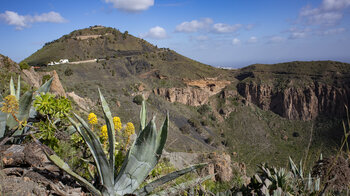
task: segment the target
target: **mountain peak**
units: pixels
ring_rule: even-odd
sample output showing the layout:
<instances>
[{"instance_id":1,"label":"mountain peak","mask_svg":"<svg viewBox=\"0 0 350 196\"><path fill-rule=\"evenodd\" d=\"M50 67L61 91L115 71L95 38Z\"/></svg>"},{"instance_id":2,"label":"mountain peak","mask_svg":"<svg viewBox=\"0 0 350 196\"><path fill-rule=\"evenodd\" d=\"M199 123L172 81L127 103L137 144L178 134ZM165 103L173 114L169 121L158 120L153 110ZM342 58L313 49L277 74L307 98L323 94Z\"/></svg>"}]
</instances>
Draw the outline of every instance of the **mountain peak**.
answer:
<instances>
[{"instance_id":1,"label":"mountain peak","mask_svg":"<svg viewBox=\"0 0 350 196\"><path fill-rule=\"evenodd\" d=\"M149 52L153 52L157 50L157 47L144 40L131 35L126 31L122 33L118 29L96 25L91 27L74 31L56 40L47 43L40 49L25 60L29 65L46 65L52 61L57 61L61 59L69 59L69 61L79 61L93 59L117 57L118 56L124 56L138 54L143 54Z\"/></svg>"}]
</instances>

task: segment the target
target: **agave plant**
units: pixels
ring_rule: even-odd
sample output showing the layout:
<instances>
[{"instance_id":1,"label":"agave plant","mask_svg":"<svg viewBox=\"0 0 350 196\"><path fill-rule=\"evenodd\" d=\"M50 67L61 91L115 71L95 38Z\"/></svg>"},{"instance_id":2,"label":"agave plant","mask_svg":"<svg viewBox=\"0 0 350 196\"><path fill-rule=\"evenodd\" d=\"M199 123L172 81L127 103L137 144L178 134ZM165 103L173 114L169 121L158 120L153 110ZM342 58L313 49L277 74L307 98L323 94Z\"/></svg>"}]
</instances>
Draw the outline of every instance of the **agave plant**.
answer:
<instances>
[{"instance_id":1,"label":"agave plant","mask_svg":"<svg viewBox=\"0 0 350 196\"><path fill-rule=\"evenodd\" d=\"M320 178L318 177L312 178L310 172L307 177L304 177L303 172L302 160L301 162L300 160L299 167L295 164L293 160L289 156L289 163L291 171L292 174L294 178L294 182L298 187L298 192L301 193L306 194L306 193L310 195L313 193L315 193L320 190ZM319 160L322 160L322 153L319 158Z\"/></svg>"},{"instance_id":2,"label":"agave plant","mask_svg":"<svg viewBox=\"0 0 350 196\"><path fill-rule=\"evenodd\" d=\"M1 112L0 110L0 139L6 136L20 135L28 131L29 127L21 128L20 122L24 122L31 118L35 118L37 114L35 109L32 104L34 99L33 91L29 91L25 92L21 97L20 95L20 75L18 78L17 90L14 85L12 77L10 83L10 95L15 96L18 101L19 106L18 113L14 116L9 113ZM50 89L53 78L51 78L36 91L36 93L46 93ZM1 95L0 97L0 105L4 101Z\"/></svg>"},{"instance_id":3,"label":"agave plant","mask_svg":"<svg viewBox=\"0 0 350 196\"><path fill-rule=\"evenodd\" d=\"M99 89L99 94L107 127L108 134L109 152L107 156L104 152L102 145L97 135L91 130L86 122L82 118L75 114L75 118L79 121L82 127L70 117L69 119L74 126L78 133L82 136L91 152L96 166L100 184L95 186L91 183L71 170L68 165L56 155L48 155L49 159L62 169L75 178L79 183L87 188L93 195L114 196L118 196L127 194L146 195L152 192L155 188L184 174L204 166L206 164L199 164L171 173L152 182L139 189L141 184L156 165L161 156L167 137L169 122L169 114L167 114L166 119L157 134L154 116L146 127L146 104L143 100L140 115L140 128L139 135L130 148L119 172L115 170L115 137L114 126L111 113L107 103Z\"/></svg>"}]
</instances>

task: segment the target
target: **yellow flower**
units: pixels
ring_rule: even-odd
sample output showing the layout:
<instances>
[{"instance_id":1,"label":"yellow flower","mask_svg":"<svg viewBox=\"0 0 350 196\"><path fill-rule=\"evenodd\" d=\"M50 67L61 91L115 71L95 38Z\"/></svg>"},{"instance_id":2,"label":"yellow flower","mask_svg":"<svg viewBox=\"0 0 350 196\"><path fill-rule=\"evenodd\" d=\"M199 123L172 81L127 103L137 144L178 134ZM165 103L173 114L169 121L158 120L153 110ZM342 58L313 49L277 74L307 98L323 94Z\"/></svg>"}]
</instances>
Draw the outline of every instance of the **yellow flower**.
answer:
<instances>
[{"instance_id":1,"label":"yellow flower","mask_svg":"<svg viewBox=\"0 0 350 196\"><path fill-rule=\"evenodd\" d=\"M126 125L125 132L127 136L130 136L134 134L135 132L135 128L133 124L134 123L128 122Z\"/></svg>"},{"instance_id":2,"label":"yellow flower","mask_svg":"<svg viewBox=\"0 0 350 196\"><path fill-rule=\"evenodd\" d=\"M90 113L88 116L88 122L92 125L94 125L98 123L98 121L97 117L94 113Z\"/></svg>"},{"instance_id":3,"label":"yellow flower","mask_svg":"<svg viewBox=\"0 0 350 196\"><path fill-rule=\"evenodd\" d=\"M108 126L104 125L101 127L101 131L100 136L101 137L103 141L107 141L108 137L108 132L107 127Z\"/></svg>"},{"instance_id":4,"label":"yellow flower","mask_svg":"<svg viewBox=\"0 0 350 196\"><path fill-rule=\"evenodd\" d=\"M17 98L13 95L9 95L4 98L4 102L2 104L1 111L5 113L7 113L16 114L19 108L19 104Z\"/></svg>"},{"instance_id":5,"label":"yellow flower","mask_svg":"<svg viewBox=\"0 0 350 196\"><path fill-rule=\"evenodd\" d=\"M113 121L115 130L120 131L122 129L122 125L121 121L119 117L113 117Z\"/></svg>"}]
</instances>

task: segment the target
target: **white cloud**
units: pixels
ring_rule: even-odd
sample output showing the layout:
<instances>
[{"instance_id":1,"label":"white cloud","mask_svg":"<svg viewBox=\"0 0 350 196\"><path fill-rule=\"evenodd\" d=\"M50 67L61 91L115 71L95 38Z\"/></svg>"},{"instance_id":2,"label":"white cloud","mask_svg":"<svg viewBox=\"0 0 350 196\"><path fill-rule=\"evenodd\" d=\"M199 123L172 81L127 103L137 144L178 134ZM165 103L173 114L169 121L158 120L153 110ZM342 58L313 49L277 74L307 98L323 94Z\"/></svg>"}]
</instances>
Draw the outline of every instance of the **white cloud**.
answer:
<instances>
[{"instance_id":1,"label":"white cloud","mask_svg":"<svg viewBox=\"0 0 350 196\"><path fill-rule=\"evenodd\" d=\"M329 29L322 31L317 32L317 34L322 35L326 35L324 36L329 35L339 34L344 32L347 30L344 28L335 28L333 29Z\"/></svg>"},{"instance_id":2,"label":"white cloud","mask_svg":"<svg viewBox=\"0 0 350 196\"><path fill-rule=\"evenodd\" d=\"M242 25L240 24L230 25L222 23L217 23L213 25L213 31L219 33L231 33L236 31L242 27Z\"/></svg>"},{"instance_id":3,"label":"white cloud","mask_svg":"<svg viewBox=\"0 0 350 196\"><path fill-rule=\"evenodd\" d=\"M302 8L299 14L299 21L306 24L311 25L322 25L331 26L336 24L343 18L344 12L345 9L350 6L350 0L323 0L320 6L315 8L313 8L310 6L306 6Z\"/></svg>"},{"instance_id":4,"label":"white cloud","mask_svg":"<svg viewBox=\"0 0 350 196\"><path fill-rule=\"evenodd\" d=\"M350 0L323 0L322 5L323 8L327 10L339 10L344 8L350 6Z\"/></svg>"},{"instance_id":5,"label":"white cloud","mask_svg":"<svg viewBox=\"0 0 350 196\"><path fill-rule=\"evenodd\" d=\"M33 23L46 22L55 23L62 23L66 21L59 13L51 11L51 12L40 14L42 15L33 15L35 16L27 15L19 15L18 13L11 11L5 11L4 13L0 14L0 19L4 21L9 25L11 25L15 26L17 30L21 30L26 27L31 27L29 26Z\"/></svg>"},{"instance_id":6,"label":"white cloud","mask_svg":"<svg viewBox=\"0 0 350 196\"><path fill-rule=\"evenodd\" d=\"M289 39L299 39L307 37L310 33L311 35L313 30L310 28L304 28L300 29L300 28L293 27L291 28L286 32L289 32L290 34L288 38Z\"/></svg>"},{"instance_id":7,"label":"white cloud","mask_svg":"<svg viewBox=\"0 0 350 196\"><path fill-rule=\"evenodd\" d=\"M185 32L187 33L196 32L203 29L209 28L213 21L211 18L204 18L200 20L193 20L189 22L187 21L182 23L178 25L177 24L175 31L180 32Z\"/></svg>"},{"instance_id":8,"label":"white cloud","mask_svg":"<svg viewBox=\"0 0 350 196\"><path fill-rule=\"evenodd\" d=\"M241 42L239 39L235 38L232 40L232 44L235 45L239 45Z\"/></svg>"},{"instance_id":9,"label":"white cloud","mask_svg":"<svg viewBox=\"0 0 350 196\"><path fill-rule=\"evenodd\" d=\"M146 33L139 35L142 37L154 39L164 39L168 37L165 29L159 26L157 26L152 28L147 32Z\"/></svg>"},{"instance_id":10,"label":"white cloud","mask_svg":"<svg viewBox=\"0 0 350 196\"><path fill-rule=\"evenodd\" d=\"M273 36L269 38L268 43L280 43L285 41L286 39L286 38L279 36Z\"/></svg>"},{"instance_id":11,"label":"white cloud","mask_svg":"<svg viewBox=\"0 0 350 196\"><path fill-rule=\"evenodd\" d=\"M254 36L253 36L249 38L247 42L250 43L256 43L258 40L258 38Z\"/></svg>"},{"instance_id":12,"label":"white cloud","mask_svg":"<svg viewBox=\"0 0 350 196\"><path fill-rule=\"evenodd\" d=\"M106 3L112 3L114 8L129 12L136 12L143 11L148 9L152 6L154 5L154 0L105 0Z\"/></svg>"}]
</instances>

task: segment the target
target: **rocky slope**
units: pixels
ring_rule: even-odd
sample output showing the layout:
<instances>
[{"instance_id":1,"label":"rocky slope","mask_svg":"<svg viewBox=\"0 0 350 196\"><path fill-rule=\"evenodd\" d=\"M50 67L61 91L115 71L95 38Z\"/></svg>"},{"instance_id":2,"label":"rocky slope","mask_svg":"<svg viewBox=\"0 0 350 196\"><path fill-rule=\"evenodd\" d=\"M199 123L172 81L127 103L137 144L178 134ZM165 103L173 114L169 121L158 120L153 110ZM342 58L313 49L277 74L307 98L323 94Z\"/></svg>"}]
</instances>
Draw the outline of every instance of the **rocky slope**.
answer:
<instances>
[{"instance_id":1,"label":"rocky slope","mask_svg":"<svg viewBox=\"0 0 350 196\"><path fill-rule=\"evenodd\" d=\"M192 106L200 106L208 103L210 97L219 93L224 88L231 83L230 81L224 80L219 81L219 80L209 78L209 79L194 80L184 81L187 86L182 88L158 88L153 90L154 94L165 98L167 100L172 103L176 102Z\"/></svg>"},{"instance_id":2,"label":"rocky slope","mask_svg":"<svg viewBox=\"0 0 350 196\"><path fill-rule=\"evenodd\" d=\"M301 73L287 70L283 73L279 72L269 71L262 72L259 68L254 68L248 72L239 73L238 78L245 76L237 86L237 90L247 101L256 105L264 110L269 110L285 118L296 120L312 120L321 115L335 117L343 117L346 113L345 106L349 105L350 91L349 86L350 82L349 77L349 73L350 65L337 62L328 62L328 69L327 62L319 62L325 70L324 73L319 73L319 76L313 74L317 73L317 68L310 62L303 65L292 64L288 65L297 69L302 66L308 66L310 70L314 67L315 71L308 71ZM282 64L281 66L286 66Z\"/></svg>"},{"instance_id":3,"label":"rocky slope","mask_svg":"<svg viewBox=\"0 0 350 196\"><path fill-rule=\"evenodd\" d=\"M72 99L82 103L80 108L87 112L93 112L102 115L97 106L97 88L101 89L111 107L112 113L121 117L122 121L127 120L138 124L139 106L132 100L138 95L143 94L148 98L149 115L154 114L163 117L166 111L170 111L171 131L166 149L170 151L228 151L236 160L247 162L248 167L261 162L284 163L290 155L295 155L297 159L303 157L304 149L312 139L310 152L315 154L324 149L332 149L344 132L338 127L340 119L344 117L343 105L349 103L350 64L330 61L300 62L293 62L270 65L254 65L236 70L224 70L205 65L187 58L167 48L158 48L143 40L111 28L98 28L91 27L72 32L46 45L25 60L31 65L42 65L49 61L66 58L72 61L102 58L97 62L89 62L78 64L66 64L43 67L38 71L45 72L56 71L66 92L74 92ZM88 102L78 100L86 99Z\"/></svg>"}]
</instances>

